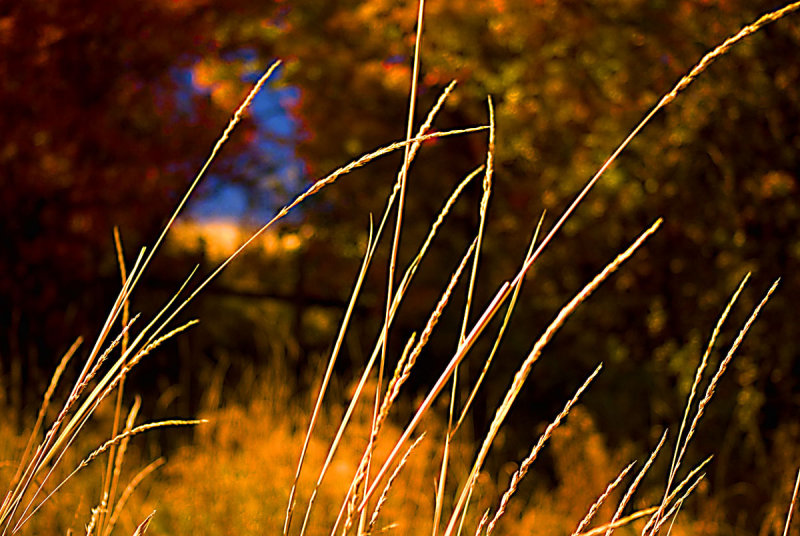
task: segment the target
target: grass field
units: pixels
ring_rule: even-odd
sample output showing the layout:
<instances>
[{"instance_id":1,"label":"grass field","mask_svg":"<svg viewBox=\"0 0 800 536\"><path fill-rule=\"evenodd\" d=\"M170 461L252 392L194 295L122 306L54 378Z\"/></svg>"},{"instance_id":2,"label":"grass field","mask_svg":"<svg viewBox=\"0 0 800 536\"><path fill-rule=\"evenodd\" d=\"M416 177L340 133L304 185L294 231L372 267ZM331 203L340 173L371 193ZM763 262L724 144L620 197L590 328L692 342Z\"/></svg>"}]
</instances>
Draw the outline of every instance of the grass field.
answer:
<instances>
[{"instance_id":1,"label":"grass field","mask_svg":"<svg viewBox=\"0 0 800 536\"><path fill-rule=\"evenodd\" d=\"M527 458L509 461L508 471L500 475L486 472L486 459L503 434L531 435L531 430L505 430L503 424L543 350L579 306L657 233L662 221L655 215L648 229L630 229L630 242L619 244L619 256L609 260L532 338L529 354L520 357L518 370L483 437L470 437L462 423L468 418L473 394L492 371L491 363L528 272L590 190L652 117L675 100L715 60L760 28L800 9L800 1L759 19L711 51L651 110L585 186L568 210L538 227L527 255L520 251L519 270L493 292L494 298L486 305L466 299L463 328L447 366L429 382L428 393L414 401L403 401L404 387L457 286L473 296L494 172L494 118L491 98L487 103L487 123L454 131L433 131L437 111L455 88L449 85L420 127L408 122L406 138L362 157L314 183L200 281L179 289L154 318L139 317L129 308L131 296L177 216L251 102L276 67L270 67L235 114L158 241L140 252L132 266L120 261L122 288L97 340L67 352L37 415L18 415L19 408L2 408L8 418L0 422L0 478L9 485L0 509L0 534L112 534L316 534L547 534L732 534L705 488L704 470L710 459L689 459L685 452L713 401L716 389L747 332L780 283L763 290L763 298L742 327L724 323L748 278L719 307L719 324L707 326L707 350L700 356L682 422L652 441L652 452L637 460L627 450L610 451L580 402L582 393L602 371L602 363L589 378L575 378L574 395L533 442ZM140 423L138 403L123 395L126 376L143 359L195 323L177 324L172 320L252 242L262 241L269 228L301 203L352 170L394 150L406 155L385 210L372 224L350 300L328 358L305 404L291 398L281 367L253 374L242 388L247 403L221 403L212 388L207 394L207 408L196 419ZM472 243L463 244L464 257L452 261L450 282L401 355L391 355L385 343L398 305L414 293L413 280L420 262L433 246L440 224L463 190L457 185L411 265L399 266L397 256L408 170L423 140L476 133L489 134L485 160L467 180L481 181L480 224ZM354 384L332 388L334 367L378 244L390 244L386 311L372 352ZM194 440L164 460L141 445L135 436L161 427L196 426ZM763 534L798 534L790 525L798 491L794 473L776 489L774 512L763 524ZM553 460L559 484L546 492L525 486L524 478L544 448ZM482 360L468 392L456 393L454 380L464 359ZM712 368L709 357L722 329L738 334L721 361ZM478 338L491 341L494 348L488 355L471 355ZM642 484L656 464L667 477L667 482ZM417 54L410 93L410 118L416 102ZM74 379L70 387L61 386L61 376ZM71 361L74 354L87 356L81 364ZM28 423L21 432L14 423Z\"/></svg>"}]
</instances>

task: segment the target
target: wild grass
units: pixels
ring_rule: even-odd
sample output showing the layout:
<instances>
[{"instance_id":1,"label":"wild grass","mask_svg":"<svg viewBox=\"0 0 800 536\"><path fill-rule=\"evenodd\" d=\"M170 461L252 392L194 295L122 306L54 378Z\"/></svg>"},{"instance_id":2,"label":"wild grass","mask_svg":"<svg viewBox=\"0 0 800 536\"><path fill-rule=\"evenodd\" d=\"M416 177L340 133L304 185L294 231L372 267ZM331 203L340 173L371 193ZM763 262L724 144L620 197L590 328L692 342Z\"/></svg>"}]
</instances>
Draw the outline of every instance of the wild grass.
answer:
<instances>
[{"instance_id":1,"label":"wild grass","mask_svg":"<svg viewBox=\"0 0 800 536\"><path fill-rule=\"evenodd\" d=\"M257 534L278 532L284 524L287 495L294 481L294 469L311 406L286 408L290 398L288 391L281 392L279 377L273 374L269 379L257 380L246 405L232 404L223 408L202 413L211 422L199 430L196 442L181 449L164 469L164 475L150 491L152 506L159 509L150 530L157 534ZM434 461L440 453L435 442L422 440L409 459L408 466L395 477L393 488L397 493L386 496L379 516L372 524L377 531L389 520L400 520L400 526L408 527L407 520L420 519L420 526L428 525L433 513L433 505L426 491L433 488L428 476L436 469ZM340 507L341 499L349 487L371 435L371 412L363 408L353 417L347 441L340 446L335 460L330 464L325 485L316 492L314 513L306 528L308 534L328 534ZM317 437L331 437L336 431L341 414L324 410L318 415L315 435L306 446L304 453L305 463L316 468L324 463L328 454L328 442ZM310 497L315 488L316 475L307 471L297 482L297 501L302 505L294 514L302 520ZM397 426L387 421L381 429L382 438L374 448L377 456L385 456L387 448L385 439L399 437ZM158 505L163 494L171 497L169 504Z\"/></svg>"},{"instance_id":2,"label":"wild grass","mask_svg":"<svg viewBox=\"0 0 800 536\"><path fill-rule=\"evenodd\" d=\"M677 516L703 481L706 460L685 471L687 449L735 352L779 284L776 280L750 315L696 403L717 338L748 279L743 280L713 328L705 354L701 356L676 439L665 430L644 464L614 459L597 444L582 455L602 453L605 459L583 475L602 476L602 485L580 492L592 498L576 505L579 484L566 485L558 503L538 496L548 508L527 504L528 512L514 511L513 495L548 441L554 442L554 458L569 448L558 437L578 428L567 419L581 413L576 403L603 366L599 365L547 428L511 476L509 485L498 488L484 466L508 415L533 368L557 332L587 298L657 233L661 219L645 230L630 230L632 243L604 267L562 307L532 343L484 436L474 443L460 432L470 404L458 411L457 375L465 359L479 360L472 350L504 307L507 317L491 340L492 352L484 359L468 393L470 402L488 372L496 348L501 344L520 289L532 267L589 192L635 136L715 61L744 38L800 8L799 1L757 19L708 53L652 109L604 163L540 240L538 231L516 274L498 287L490 301L472 321L483 231L491 203L495 135L493 105L488 99L487 124L431 133L437 112L456 86L451 83L413 136L424 7L420 1L406 138L384 146L321 178L283 208L186 294L194 270L161 310L149 320L128 313L133 292L185 204L277 63L264 74L236 112L152 248L143 249L128 268L118 235L116 241L123 287L59 410L49 411L61 380L81 341L77 341L58 365L26 442L10 431L3 434L17 459L0 510L0 535L28 532L41 517L47 530L63 531L75 522L46 525L48 504L80 472L95 467L90 480L101 483L90 504L76 513L87 534L112 534L141 482L163 463L159 460L137 459L143 465L124 483L122 476L131 438L152 428L199 424L198 441L175 457L164 478L151 488L158 497L138 502L154 506L126 521L128 533L192 533L375 534L385 531L452 535L526 531L533 533L612 534L620 528L633 526L644 535L691 532L694 520L685 523ZM175 419L136 425L140 405L133 403L125 418L123 385L131 370L165 341L194 325L194 321L175 326L174 317L255 240L298 205L358 167L403 148L404 160L378 226L371 225L362 263L314 400L305 411L285 411L289 399L275 391L279 378L253 394L248 407L209 408L206 420ZM489 135L485 162L456 187L417 253L395 285L408 174L423 140L485 132ZM401 355L392 357L387 343L397 310L410 293L418 266L435 241L440 225L469 181L483 173L477 234L451 269L452 276L428 319L420 319L420 335L410 336ZM386 305L372 352L350 393L330 392L331 379L366 278L387 225L395 223L389 258ZM466 271L470 274L461 332L448 362L409 416L401 414L396 401ZM666 484L657 497L641 494L641 485L659 455L671 442L674 446ZM107 407L111 435L101 440L86 427ZM799 488L796 482L782 531L788 535ZM446 417L436 415L435 405L451 385ZM582 513L566 521L547 517L547 510ZM571 441L597 442L597 436L587 432L571 437ZM92 439L88 455L77 454ZM92 463L104 457L105 469ZM52 412L52 421L43 433L45 421Z\"/></svg>"}]
</instances>

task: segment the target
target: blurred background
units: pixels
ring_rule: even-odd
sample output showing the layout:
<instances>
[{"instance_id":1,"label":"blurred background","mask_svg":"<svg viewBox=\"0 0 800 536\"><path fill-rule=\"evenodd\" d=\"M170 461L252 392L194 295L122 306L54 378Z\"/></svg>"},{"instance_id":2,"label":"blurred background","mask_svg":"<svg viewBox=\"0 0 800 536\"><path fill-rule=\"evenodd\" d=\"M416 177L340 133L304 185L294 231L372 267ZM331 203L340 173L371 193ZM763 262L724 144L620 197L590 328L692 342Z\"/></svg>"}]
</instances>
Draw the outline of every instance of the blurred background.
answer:
<instances>
[{"instance_id":1,"label":"blurred background","mask_svg":"<svg viewBox=\"0 0 800 536\"><path fill-rule=\"evenodd\" d=\"M409 1L83 0L0 2L0 402L18 411L19 427L35 412L53 369L76 336L95 337L120 284L111 230L119 226L128 262L153 241L244 95L276 57L284 62L229 141L132 302L133 310L154 313L196 263L207 273L280 207L329 171L404 136L417 5ZM800 21L790 16L735 47L650 124L606 175L531 272L489 382L480 392L470 433L479 439L525 354L561 305L658 216L666 220L660 232L571 319L543 355L511 417L493 468L524 456L534 432L553 417L599 361L606 367L585 398L583 421L610 452L645 453L667 425L676 431L697 363L718 316L746 271L754 273L711 359L716 364L775 277L783 282L738 352L690 450L692 461L715 455L703 493L714 498L715 513L730 526L756 531L784 504L800 455L800 328L798 324L800 229ZM476 293L477 308L488 301L499 284L514 275L543 209L545 231L634 125L705 52L779 2L760 0L451 0L426 6L417 125L451 79L459 84L434 124L439 130L487 123L486 95L493 96L497 117L496 172ZM244 403L243 381L279 363L291 398L307 400L330 350L364 251L370 214L380 217L402 157L395 153L343 178L302 206L259 241L201 296L187 313L202 324L152 356L132 377L130 390L144 395L145 415L193 415L209 403L209 387L216 387L214 405ZM399 265L408 264L448 194L462 178L485 160L487 137L484 133L426 142L411 170ZM480 180L472 182L444 226L395 324L389 347L397 357L410 332L420 329L477 228ZM346 342L338 378L344 391L374 345L384 307L388 241L379 251ZM409 397L429 386L457 345L463 290L422 358ZM543 460L536 486L557 488L565 477L553 457ZM465 392L483 364L486 342L465 366Z\"/></svg>"}]
</instances>

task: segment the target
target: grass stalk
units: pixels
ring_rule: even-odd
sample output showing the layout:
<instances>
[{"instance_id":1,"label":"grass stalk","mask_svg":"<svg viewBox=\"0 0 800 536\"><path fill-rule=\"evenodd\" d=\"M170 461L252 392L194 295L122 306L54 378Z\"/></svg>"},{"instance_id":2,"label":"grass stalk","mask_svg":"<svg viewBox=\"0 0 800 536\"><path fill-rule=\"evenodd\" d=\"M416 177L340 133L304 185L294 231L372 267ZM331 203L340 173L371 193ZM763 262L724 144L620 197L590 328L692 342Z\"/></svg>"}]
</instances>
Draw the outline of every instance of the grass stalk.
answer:
<instances>
[{"instance_id":1,"label":"grass stalk","mask_svg":"<svg viewBox=\"0 0 800 536\"><path fill-rule=\"evenodd\" d=\"M701 382L712 350L723 325L729 313L752 274L748 272L742 280L718 319L697 369L684 410L683 416L677 438L664 495L661 506L656 516L656 523L663 512L672 484L682 460L688 441L681 443L690 412L698 389Z\"/></svg>"},{"instance_id":2,"label":"grass stalk","mask_svg":"<svg viewBox=\"0 0 800 536\"><path fill-rule=\"evenodd\" d=\"M517 300L522 287L523 280L519 280L517 284L514 286L506 312L497 334L494 340L492 348L462 410L460 416L454 429L454 432L458 430L463 423L480 386L485 378L491 365L502 340L516 305ZM525 257L525 262L529 259L535 246L544 219L545 213L543 212L532 237L528 252Z\"/></svg>"},{"instance_id":3,"label":"grass stalk","mask_svg":"<svg viewBox=\"0 0 800 536\"><path fill-rule=\"evenodd\" d=\"M406 452L389 478L386 485L377 502L374 510L371 516L366 534L370 534L372 533L381 509L388 499L388 493L396 479L399 475L408 460L409 456L416 448L424 438L425 434L423 433L413 442Z\"/></svg>"},{"instance_id":4,"label":"grass stalk","mask_svg":"<svg viewBox=\"0 0 800 536\"><path fill-rule=\"evenodd\" d=\"M427 342L444 310L455 287L475 250L476 242L473 241L452 276L436 307L429 317L419 339L410 353L400 378L399 378L393 391L395 398L401 386L408 377L417 359ZM367 452L373 448L378 428L373 425L371 438L363 457L356 475L364 474L371 453ZM357 476L353 483L338 518L342 517L346 504L350 500L355 499L355 490L363 483ZM393 399L389 399L385 413L381 412L382 416L387 413ZM336 520L332 533L336 531L341 519ZM363 510L359 505L358 514Z\"/></svg>"},{"instance_id":5,"label":"grass stalk","mask_svg":"<svg viewBox=\"0 0 800 536\"><path fill-rule=\"evenodd\" d=\"M788 536L790 527L798 496L798 492L800 489L800 468L798 471L791 499L783 532L783 536Z\"/></svg>"},{"instance_id":6,"label":"grass stalk","mask_svg":"<svg viewBox=\"0 0 800 536\"><path fill-rule=\"evenodd\" d=\"M400 184L395 229L388 267L386 306L378 375L375 390L373 413L373 432L370 437L370 443L374 434L379 410L388 339L389 322L392 306L394 280L404 212L408 170L411 162L410 145L405 145L404 150L404 156L399 179ZM418 0L418 12L413 55L413 65L410 83L409 102L406 130L406 138L407 142L412 136L414 123L420 62L420 52L424 18L424 12L425 0ZM367 449L368 454L367 465L365 474L368 483L370 468L372 446L371 442ZM359 534L366 521L366 511L362 511Z\"/></svg>"},{"instance_id":7,"label":"grass stalk","mask_svg":"<svg viewBox=\"0 0 800 536\"><path fill-rule=\"evenodd\" d=\"M143 536L148 528L153 516L154 516L156 512L155 510L149 514L137 527L132 536Z\"/></svg>"},{"instance_id":8,"label":"grass stalk","mask_svg":"<svg viewBox=\"0 0 800 536\"><path fill-rule=\"evenodd\" d=\"M109 454L104 482L103 493L109 496L108 504L114 504L122 461L121 457L117 456L116 447L112 447ZM115 226L113 233L114 243L118 266L120 271L121 284L124 285L127 279L127 274L121 237L118 227ZM118 434L122 411L122 401L124 390L124 378L122 378L117 389L114 416L111 433L112 437ZM107 527L108 512L104 512L101 516L99 524L100 528L99 533L103 536L107 536L110 532ZM130 300L126 299L123 304L122 317L122 325L127 325L130 315ZM120 348L123 355L127 350L129 339L129 332L124 332Z\"/></svg>"},{"instance_id":9,"label":"grass stalk","mask_svg":"<svg viewBox=\"0 0 800 536\"><path fill-rule=\"evenodd\" d=\"M491 97L487 97L489 116L489 136L484 178L482 184L482 195L479 207L479 223L476 252L473 261L465 303L461 331L459 338L459 346L464 342L469 319L469 315L475 288L489 202L492 190L492 179L494 168L495 136L495 116ZM447 431L444 437L444 446L436 496L435 511L432 532L433 536L437 536L439 526L441 518L448 468L450 452L450 444L458 423L454 427L453 420L457 396L458 380L458 366L453 372L451 393L449 402Z\"/></svg>"},{"instance_id":10,"label":"grass stalk","mask_svg":"<svg viewBox=\"0 0 800 536\"><path fill-rule=\"evenodd\" d=\"M537 341L517 372L511 386L508 390L503 401L496 411L489 430L484 440L449 521L446 536L450 536L453 532L455 523L465 503L469 488L473 486L490 448L513 403L518 395L534 364L540 356L542 351L566 320L576 310L578 306L594 292L605 279L615 271L659 228L663 220L659 219L636 239L624 252L619 255L598 274L560 310L556 317Z\"/></svg>"},{"instance_id":11,"label":"grass stalk","mask_svg":"<svg viewBox=\"0 0 800 536\"><path fill-rule=\"evenodd\" d=\"M622 516L623 511L637 489L639 484L652 465L652 464L663 446L667 436L667 431L665 430L661 437L660 441L650 455L648 459L626 492L619 504L612 518L608 528L605 533L605 536L610 536L616 528L614 525Z\"/></svg>"},{"instance_id":12,"label":"grass stalk","mask_svg":"<svg viewBox=\"0 0 800 536\"><path fill-rule=\"evenodd\" d=\"M627 465L618 475L606 488L602 494L598 498L591 506L589 510L573 532L571 536L578 536L590 523L599 509L604 503L633 467L636 462L634 461Z\"/></svg>"},{"instance_id":13,"label":"grass stalk","mask_svg":"<svg viewBox=\"0 0 800 536\"><path fill-rule=\"evenodd\" d=\"M322 401L327 390L339 352L341 348L350 319L370 262L375 250L373 239L372 227L371 224L365 255L343 320L326 369L325 374L319 389L297 465L294 478L290 492L283 530L284 535L288 534L291 523L297 487L308 448L322 405Z\"/></svg>"},{"instance_id":14,"label":"grass stalk","mask_svg":"<svg viewBox=\"0 0 800 536\"><path fill-rule=\"evenodd\" d=\"M513 475L508 489L503 495L498 509L493 518L488 524L486 532L488 536L493 532L499 520L505 513L508 503L515 492L520 482L525 476L547 441L555 430L567 416L574 405L589 385L599 373L602 367L601 363L581 386L575 394L567 403L563 409L557 416L553 422L549 424L529 454L523 461Z\"/></svg>"},{"instance_id":15,"label":"grass stalk","mask_svg":"<svg viewBox=\"0 0 800 536\"><path fill-rule=\"evenodd\" d=\"M111 516L107 524L106 532L110 534L113 530L127 502L140 483L157 469L166 463L164 458L157 458L137 473L123 490L112 511Z\"/></svg>"},{"instance_id":16,"label":"grass stalk","mask_svg":"<svg viewBox=\"0 0 800 536\"><path fill-rule=\"evenodd\" d=\"M763 307L770 298L778 286L780 279L775 281L761 301L753 311L739 332L731 347L721 362L716 372L710 381L703 398L699 402L697 410L690 425L677 457L677 463L673 469L677 472L677 468L685 453L689 443L695 432L699 421L703 415L707 406L714 394L716 387L738 348ZM659 526L659 519L660 515L663 510L663 502L662 507L656 515L652 524L653 528ZM738 290L734 297L738 296ZM747 281L746 277L742 284ZM701 368L703 364L701 361Z\"/></svg>"},{"instance_id":17,"label":"grass stalk","mask_svg":"<svg viewBox=\"0 0 800 536\"><path fill-rule=\"evenodd\" d=\"M16 471L10 482L8 491L0 508L0 512L5 512L7 507L13 496L12 492L20 481L33 445L41 430L43 422L51 401L53 395L61 377L67 365L82 343L83 339L80 336L72 345L63 356L52 377L43 398L36 421L32 430Z\"/></svg>"},{"instance_id":18,"label":"grass stalk","mask_svg":"<svg viewBox=\"0 0 800 536\"><path fill-rule=\"evenodd\" d=\"M654 506L649 508L637 511L627 516L621 518L614 522L608 523L580 534L579 536L597 536L603 534L608 530L613 530L628 525L633 522L643 518L654 513L658 510L658 506Z\"/></svg>"},{"instance_id":19,"label":"grass stalk","mask_svg":"<svg viewBox=\"0 0 800 536\"><path fill-rule=\"evenodd\" d=\"M687 498L705 477L705 473L703 473L695 480L691 484L686 491L682 493L680 497L675 502L667 513L654 527L651 534L657 534L666 522L671 519L671 526L673 525L678 513L679 513L681 507Z\"/></svg>"},{"instance_id":20,"label":"grass stalk","mask_svg":"<svg viewBox=\"0 0 800 536\"><path fill-rule=\"evenodd\" d=\"M305 533L318 490L321 485L352 415L381 350L385 330L381 329L379 339L363 371L357 386L338 428L311 494L301 530L301 535ZM396 290L389 320L390 325L395 314L412 281L418 267L428 250L442 223L466 185L479 171L475 170L460 183L449 197L432 226L416 257L409 266ZM376 235L375 243L377 244L388 212L392 206L390 201L385 210L384 217ZM433 115L429 113L429 120L425 123L429 126ZM439 100L436 104L440 106L446 93Z\"/></svg>"},{"instance_id":21,"label":"grass stalk","mask_svg":"<svg viewBox=\"0 0 800 536\"><path fill-rule=\"evenodd\" d=\"M209 422L204 419L181 420L175 419L149 423L127 430L108 440L82 460L74 470L65 478L34 508L25 516L20 519L15 526L13 532L17 532L39 509L46 502L76 474L91 463L95 459L112 447L133 436L158 428L180 426L188 426L201 424Z\"/></svg>"}]
</instances>

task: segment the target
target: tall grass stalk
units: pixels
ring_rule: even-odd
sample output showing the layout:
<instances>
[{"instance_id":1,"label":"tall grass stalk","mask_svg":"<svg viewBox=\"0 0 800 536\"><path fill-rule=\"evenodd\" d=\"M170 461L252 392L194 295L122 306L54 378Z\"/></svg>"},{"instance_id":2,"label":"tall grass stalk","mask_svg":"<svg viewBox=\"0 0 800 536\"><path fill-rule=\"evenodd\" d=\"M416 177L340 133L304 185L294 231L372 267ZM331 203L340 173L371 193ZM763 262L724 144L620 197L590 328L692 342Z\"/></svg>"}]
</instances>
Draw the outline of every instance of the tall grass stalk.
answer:
<instances>
[{"instance_id":1,"label":"tall grass stalk","mask_svg":"<svg viewBox=\"0 0 800 536\"><path fill-rule=\"evenodd\" d=\"M336 451L367 382L373 367L381 351L385 332L383 329L368 362L365 366L357 386L339 426L335 437L331 444L326 460L320 472L307 506L301 534L305 533L318 490ZM432 225L428 235L418 251L417 255L407 269L395 293L389 318L390 325L397 310L411 283L419 265L428 250L442 223L467 184L480 171L480 167L467 176L456 188L448 199L437 218ZM391 198L386 208L387 214L391 207ZM379 238L382 226L376 234ZM400 384L392 387L399 390ZM377 245L377 239L373 246Z\"/></svg>"},{"instance_id":2,"label":"tall grass stalk","mask_svg":"<svg viewBox=\"0 0 800 536\"><path fill-rule=\"evenodd\" d=\"M377 240L373 242L371 227L370 229L367 251L344 318L321 385L319 390L297 466L294 480L290 492L283 530L284 536L288 533L292 519L298 482L304 462L305 456L322 404L345 333L370 261L377 245ZM401 283L386 320L388 326L400 300L405 291L416 268L434 236L438 227L466 185L474 175L469 175L459 186L449 199L433 226L417 257ZM455 86L455 82L451 82L439 98L418 132L417 137L425 135L431 127L433 119ZM378 238L381 234L396 194L403 182L402 177L405 172L401 171L400 178L387 203L387 207L377 233ZM410 163L422 143L418 141L406 146L407 151L404 162ZM408 166L404 164L403 171Z\"/></svg>"},{"instance_id":3,"label":"tall grass stalk","mask_svg":"<svg viewBox=\"0 0 800 536\"><path fill-rule=\"evenodd\" d=\"M458 282L469 260L475 254L476 241L473 241L465 254L456 270L451 277L449 282L434 310L431 314L419 339L410 353L402 372L396 384L395 391L399 389L408 377L417 359L428 340L448 303L453 290ZM351 486L352 493L346 498L345 503L340 511L339 517L341 518L346 506L351 501L358 499L357 492L363 481L366 487L365 475L368 469L374 443L378 431L377 420L374 424L370 439L355 478ZM338 518L331 533L336 532L339 522ZM393 400L387 400L387 412L390 405ZM364 510L359 509L359 513Z\"/></svg>"},{"instance_id":4,"label":"tall grass stalk","mask_svg":"<svg viewBox=\"0 0 800 536\"><path fill-rule=\"evenodd\" d=\"M800 468L798 471L791 499L783 532L783 536L788 536L790 527L798 496L798 492L800 491Z\"/></svg>"},{"instance_id":5,"label":"tall grass stalk","mask_svg":"<svg viewBox=\"0 0 800 536\"><path fill-rule=\"evenodd\" d=\"M503 495L499 506L494 516L487 526L486 533L489 536L494 530L499 520L505 513L509 502L512 496L518 488L520 482L525 476L533 463L554 431L567 416L572 408L589 385L599 373L602 367L601 363L581 386L576 393L568 402L553 422L549 424L529 454L522 462L517 470L512 476L511 482L508 489Z\"/></svg>"},{"instance_id":6,"label":"tall grass stalk","mask_svg":"<svg viewBox=\"0 0 800 536\"><path fill-rule=\"evenodd\" d=\"M483 441L467 481L464 485L447 527L446 536L450 536L454 532L456 522L462 509L467 507L466 499L476 480L499 430L521 390L534 364L539 358L544 348L577 308L584 301L644 243L654 233L663 221L659 219L599 273L561 309L554 319L539 338L515 375L512 384L498 408L490 425L489 431Z\"/></svg>"},{"instance_id":7,"label":"tall grass stalk","mask_svg":"<svg viewBox=\"0 0 800 536\"><path fill-rule=\"evenodd\" d=\"M478 232L476 240L477 247L473 262L465 301L461 331L459 338L459 345L463 343L468 325L470 312L477 276L480 256L489 202L492 191L492 179L494 168L495 136L495 116L491 96L487 97L489 117L489 135L484 178L482 184L482 194L479 206L479 217ZM458 380L458 366L453 373L452 384L449 405L447 430L444 439L444 452L443 452L436 499L436 505L433 526L433 536L437 535L442 511L449 459L451 442L457 422L454 428L453 420L457 396Z\"/></svg>"},{"instance_id":8,"label":"tall grass stalk","mask_svg":"<svg viewBox=\"0 0 800 536\"><path fill-rule=\"evenodd\" d=\"M579 523L577 527L573 532L571 536L576 536L582 533L582 532L590 523L599 509L605 502L611 494L622 481L635 464L635 461L627 465L607 487L604 491L592 505L587 513Z\"/></svg>"}]
</instances>

